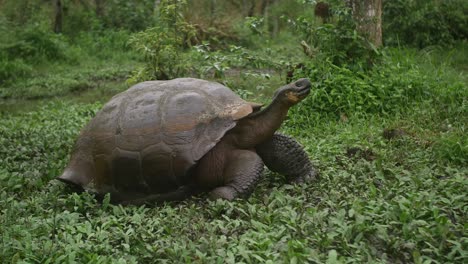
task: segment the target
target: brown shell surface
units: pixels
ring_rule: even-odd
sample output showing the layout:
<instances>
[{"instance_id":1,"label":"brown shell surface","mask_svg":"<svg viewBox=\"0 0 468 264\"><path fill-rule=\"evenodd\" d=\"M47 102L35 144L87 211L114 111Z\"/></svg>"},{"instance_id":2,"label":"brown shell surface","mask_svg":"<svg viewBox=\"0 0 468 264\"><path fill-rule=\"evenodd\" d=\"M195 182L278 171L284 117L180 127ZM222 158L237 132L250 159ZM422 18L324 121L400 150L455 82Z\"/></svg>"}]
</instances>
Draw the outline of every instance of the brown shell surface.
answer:
<instances>
[{"instance_id":1,"label":"brown shell surface","mask_svg":"<svg viewBox=\"0 0 468 264\"><path fill-rule=\"evenodd\" d=\"M87 181L79 180L79 184L86 188L102 193L107 192L127 193L134 198L147 193L158 193L169 192L186 183L189 170L219 141L228 130L235 126L236 120L246 116L252 112L252 107L223 85L198 79L183 78L167 81L151 81L138 84L112 98L96 115L82 131L76 144L69 167L89 174ZM79 166L85 166L93 168L79 168Z\"/></svg>"}]
</instances>

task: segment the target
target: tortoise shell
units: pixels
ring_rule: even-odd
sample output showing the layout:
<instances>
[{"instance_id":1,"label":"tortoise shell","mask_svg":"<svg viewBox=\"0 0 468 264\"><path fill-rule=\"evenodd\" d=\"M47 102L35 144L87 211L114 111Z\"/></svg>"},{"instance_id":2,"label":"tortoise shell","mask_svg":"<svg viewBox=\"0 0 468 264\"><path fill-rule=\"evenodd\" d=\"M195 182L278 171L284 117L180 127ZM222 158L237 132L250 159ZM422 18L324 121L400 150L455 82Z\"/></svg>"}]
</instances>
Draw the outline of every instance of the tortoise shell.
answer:
<instances>
[{"instance_id":1,"label":"tortoise shell","mask_svg":"<svg viewBox=\"0 0 468 264\"><path fill-rule=\"evenodd\" d=\"M118 193L126 199L140 197L150 193L159 193L172 191L186 183L193 167L223 136L226 132L235 126L237 120L250 114L253 110L251 104L243 100L228 88L218 83L189 78L183 78L167 81L151 81L140 83L115 96L103 107L81 132L75 146L68 167L59 179L99 193Z\"/></svg>"}]
</instances>

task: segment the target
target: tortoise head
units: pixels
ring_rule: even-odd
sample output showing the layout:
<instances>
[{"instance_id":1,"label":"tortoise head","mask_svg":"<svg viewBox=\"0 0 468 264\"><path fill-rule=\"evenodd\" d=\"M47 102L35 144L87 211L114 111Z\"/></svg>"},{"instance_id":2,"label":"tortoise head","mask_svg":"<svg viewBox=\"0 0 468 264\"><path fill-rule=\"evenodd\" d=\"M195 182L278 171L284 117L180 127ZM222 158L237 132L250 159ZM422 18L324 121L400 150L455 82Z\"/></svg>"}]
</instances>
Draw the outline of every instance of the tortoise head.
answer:
<instances>
[{"instance_id":1,"label":"tortoise head","mask_svg":"<svg viewBox=\"0 0 468 264\"><path fill-rule=\"evenodd\" d=\"M278 89L275 93L274 97L274 101L283 103L291 106L303 100L310 92L311 86L311 82L307 79L303 78L282 87Z\"/></svg>"}]
</instances>

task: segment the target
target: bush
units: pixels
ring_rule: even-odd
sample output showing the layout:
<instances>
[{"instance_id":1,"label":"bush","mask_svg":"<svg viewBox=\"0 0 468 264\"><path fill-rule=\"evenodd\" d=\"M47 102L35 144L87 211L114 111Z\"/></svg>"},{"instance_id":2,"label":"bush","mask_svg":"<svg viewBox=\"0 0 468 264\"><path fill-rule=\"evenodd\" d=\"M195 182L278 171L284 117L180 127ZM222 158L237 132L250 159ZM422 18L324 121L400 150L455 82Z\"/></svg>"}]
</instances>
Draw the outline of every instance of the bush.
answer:
<instances>
[{"instance_id":1,"label":"bush","mask_svg":"<svg viewBox=\"0 0 468 264\"><path fill-rule=\"evenodd\" d=\"M333 19L330 23L318 24L316 18L310 15L301 16L291 22L294 28L302 37L307 45L310 46L309 56L319 60L328 60L335 65L340 66L344 66L353 69L370 69L380 54L371 43L363 36L358 33L356 23L353 18L350 8L346 6L343 1L331 1L331 11Z\"/></svg>"},{"instance_id":2,"label":"bush","mask_svg":"<svg viewBox=\"0 0 468 264\"><path fill-rule=\"evenodd\" d=\"M383 24L384 40L387 45L396 45L401 44L414 46L420 48L431 45L450 45L456 40L467 39L468 35L468 2L463 0L440 1L434 0L397 0L393 1L383 1Z\"/></svg>"},{"instance_id":3,"label":"bush","mask_svg":"<svg viewBox=\"0 0 468 264\"><path fill-rule=\"evenodd\" d=\"M132 83L147 80L163 80L172 79L187 74L189 71L191 66L181 57L183 52L181 44L181 38L164 28L158 27L154 27L138 33L134 34L129 41L130 46L134 48L138 52L143 55L146 63L146 65L134 74L130 81Z\"/></svg>"},{"instance_id":4,"label":"bush","mask_svg":"<svg viewBox=\"0 0 468 264\"><path fill-rule=\"evenodd\" d=\"M23 28L15 26L9 22L8 27L0 28L0 34L6 37L0 40L0 83L5 83L16 78L28 76L33 72L33 66L45 61L58 60L64 60L73 59L74 56L70 56L68 44L63 36L55 34L45 29L42 25L38 24L27 25Z\"/></svg>"},{"instance_id":5,"label":"bush","mask_svg":"<svg viewBox=\"0 0 468 264\"><path fill-rule=\"evenodd\" d=\"M54 33L40 25L32 24L22 28L14 27L7 32L10 36L8 40L0 44L0 52L10 59L17 59L19 58L27 60L33 60L37 61L42 59L51 60L63 59L67 58L67 52L68 44L63 36Z\"/></svg>"},{"instance_id":6,"label":"bush","mask_svg":"<svg viewBox=\"0 0 468 264\"><path fill-rule=\"evenodd\" d=\"M105 16L102 19L104 27L114 29L124 29L132 31L139 31L151 26L154 25L154 18L153 16L155 0L132 1L124 0L111 0L106 2L106 6L107 8Z\"/></svg>"},{"instance_id":7,"label":"bush","mask_svg":"<svg viewBox=\"0 0 468 264\"><path fill-rule=\"evenodd\" d=\"M21 59L17 59L9 60L8 58L0 56L0 84L2 84L8 81L9 80L11 80L22 77L27 76L32 73L32 67L26 63Z\"/></svg>"},{"instance_id":8,"label":"bush","mask_svg":"<svg viewBox=\"0 0 468 264\"><path fill-rule=\"evenodd\" d=\"M347 68L336 66L331 61L317 62L311 61L301 70L295 73L294 78L309 77L314 85L312 93L306 101L292 111L302 111L303 115L312 112L339 114L364 113L391 114L405 111L414 104L426 101L436 103L441 106L450 105L455 108L462 106L468 93L467 86L460 81L452 82L449 78L444 82L439 73L435 73L433 68L432 75L428 75L414 63L416 58L407 58L407 61L391 61L390 57L411 56L407 54L403 55L400 51L389 51L384 63L375 67L370 71L353 71Z\"/></svg>"},{"instance_id":9,"label":"bush","mask_svg":"<svg viewBox=\"0 0 468 264\"><path fill-rule=\"evenodd\" d=\"M435 143L433 147L433 152L437 160L448 161L453 164L460 165L465 164L468 160L468 138L460 133L449 131L449 132L442 134L441 137L437 138ZM451 129L451 127L448 128Z\"/></svg>"},{"instance_id":10,"label":"bush","mask_svg":"<svg viewBox=\"0 0 468 264\"><path fill-rule=\"evenodd\" d=\"M190 72L191 66L182 57L184 49L190 45L190 39L195 36L195 31L194 26L186 22L180 10L186 5L186 1L180 0L173 2L167 1L161 1L159 8L159 25L133 35L130 39L129 44L138 52L143 55L146 62L145 66L136 72L129 82L134 83L141 81L154 79L161 80L171 79L185 75Z\"/></svg>"},{"instance_id":11,"label":"bush","mask_svg":"<svg viewBox=\"0 0 468 264\"><path fill-rule=\"evenodd\" d=\"M84 56L88 56L102 60L107 60L111 58L125 57L129 55L135 57L136 53L129 52L130 48L128 44L130 37L130 32L123 30L104 30L100 31L81 32L74 36L71 40L75 47L79 49L85 53Z\"/></svg>"},{"instance_id":12,"label":"bush","mask_svg":"<svg viewBox=\"0 0 468 264\"><path fill-rule=\"evenodd\" d=\"M229 69L233 69L233 73L238 72L240 76L243 73L249 75L248 70L257 70L265 73L263 74L268 76L270 72L283 70L287 62L272 57L275 52L270 49L264 49L261 54L251 51L239 46L231 45L223 52L212 50L209 44L195 46L191 51L190 57L192 60L192 64L197 65L196 69L193 70L197 75L203 78L207 77L212 78L223 78ZM244 71L239 70L244 68Z\"/></svg>"}]
</instances>

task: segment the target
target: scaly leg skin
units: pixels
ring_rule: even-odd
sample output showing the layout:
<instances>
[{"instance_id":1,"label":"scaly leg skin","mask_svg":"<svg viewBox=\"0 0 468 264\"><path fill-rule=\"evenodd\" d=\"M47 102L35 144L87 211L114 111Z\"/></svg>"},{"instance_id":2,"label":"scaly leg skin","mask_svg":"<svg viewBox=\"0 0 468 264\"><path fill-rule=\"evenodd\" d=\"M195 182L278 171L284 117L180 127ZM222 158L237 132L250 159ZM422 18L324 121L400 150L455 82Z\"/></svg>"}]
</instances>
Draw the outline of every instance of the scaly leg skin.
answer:
<instances>
[{"instance_id":1,"label":"scaly leg skin","mask_svg":"<svg viewBox=\"0 0 468 264\"><path fill-rule=\"evenodd\" d=\"M216 188L210 192L210 198L214 200L221 198L221 199L232 200L238 197L248 197L251 193L256 185L262 174L264 166L262 160L254 151L246 150L234 150L229 156L227 166L224 170L223 178L224 178L225 185Z\"/></svg>"},{"instance_id":2,"label":"scaly leg skin","mask_svg":"<svg viewBox=\"0 0 468 264\"><path fill-rule=\"evenodd\" d=\"M313 167L306 152L304 151L302 146L294 139L288 136L277 133L276 132L272 138L256 147L257 152L267 167L272 171L286 176L289 181L296 183L310 182L317 178L317 172Z\"/></svg>"}]
</instances>

